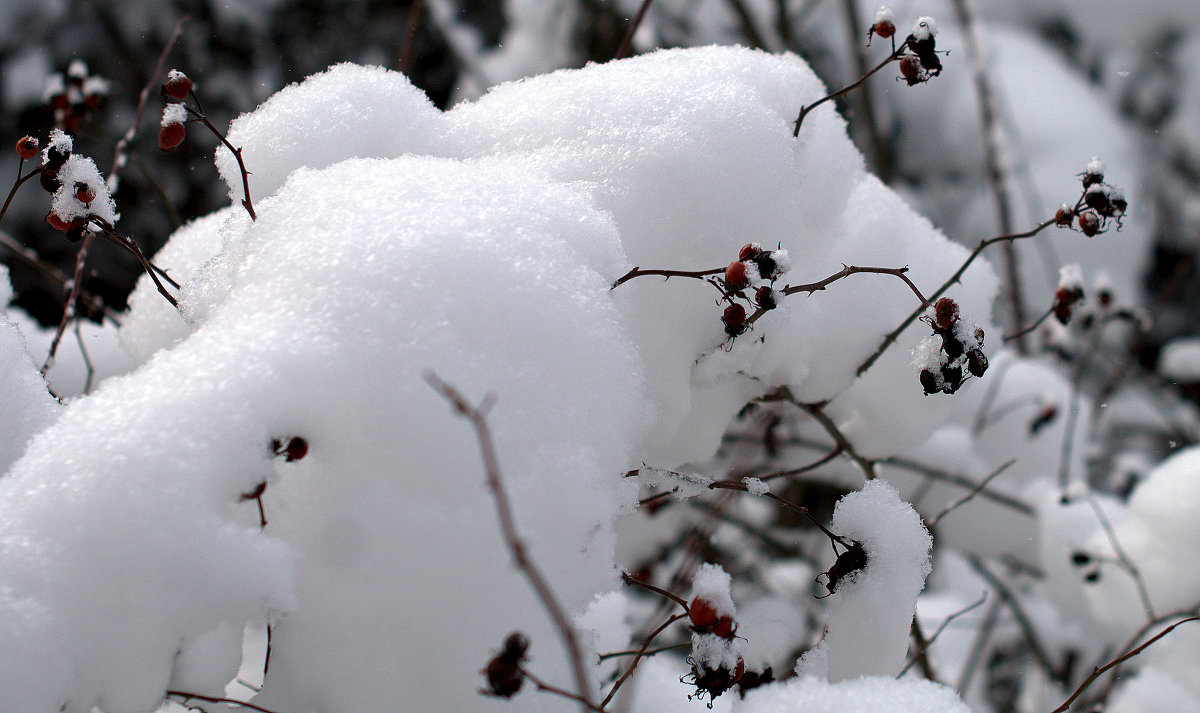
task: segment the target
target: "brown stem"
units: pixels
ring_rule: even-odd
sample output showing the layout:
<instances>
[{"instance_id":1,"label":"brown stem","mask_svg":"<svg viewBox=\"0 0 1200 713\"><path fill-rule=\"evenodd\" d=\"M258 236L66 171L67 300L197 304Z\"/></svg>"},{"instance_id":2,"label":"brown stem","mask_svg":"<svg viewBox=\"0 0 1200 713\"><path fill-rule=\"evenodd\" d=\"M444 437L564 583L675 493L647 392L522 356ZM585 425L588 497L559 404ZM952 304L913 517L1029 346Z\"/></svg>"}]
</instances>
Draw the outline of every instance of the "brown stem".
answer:
<instances>
[{"instance_id":1,"label":"brown stem","mask_svg":"<svg viewBox=\"0 0 1200 713\"><path fill-rule=\"evenodd\" d=\"M637 579L627 572L622 572L621 578L625 584L642 588L655 593L659 595L675 602L684 608L686 613L689 609L688 603L682 598L668 591Z\"/></svg>"},{"instance_id":2,"label":"brown stem","mask_svg":"<svg viewBox=\"0 0 1200 713\"><path fill-rule=\"evenodd\" d=\"M1192 616L1175 623L1165 629L1141 645L1119 656L1100 667L1094 667L1090 675L1076 689L1067 700L1051 713L1063 713L1068 710L1073 702L1098 678L1109 670L1136 656L1180 625L1188 622L1200 620L1200 616Z\"/></svg>"},{"instance_id":3,"label":"brown stem","mask_svg":"<svg viewBox=\"0 0 1200 713\"><path fill-rule=\"evenodd\" d=\"M994 244L1002 242L1009 242L1034 236L1055 223L1054 219L1050 219L1025 232L995 236L981 241L960 266L928 299L929 304L934 302L952 286L959 281L962 275L979 254L988 247ZM924 305L914 311L894 330L887 335L877 350L859 366L856 373L861 377L895 341L906 328L919 318L925 309Z\"/></svg>"},{"instance_id":4,"label":"brown stem","mask_svg":"<svg viewBox=\"0 0 1200 713\"><path fill-rule=\"evenodd\" d=\"M973 488L954 502L947 506L928 522L927 528L931 529L935 527L943 517L972 499L983 491L992 480L1001 474L1015 463L1017 459L1011 459L1006 462L994 470L982 480Z\"/></svg>"},{"instance_id":5,"label":"brown stem","mask_svg":"<svg viewBox=\"0 0 1200 713\"><path fill-rule=\"evenodd\" d=\"M915 664L919 663L921 658L925 658L927 650L937 639L953 620L969 612L982 605L987 600L987 594L985 590L981 598L964 608L950 614L937 628L932 635L927 638L917 638L921 633L914 617L914 637L917 641L918 649L897 675L898 679L903 677L906 672Z\"/></svg>"},{"instance_id":6,"label":"brown stem","mask_svg":"<svg viewBox=\"0 0 1200 713\"><path fill-rule=\"evenodd\" d=\"M1014 333L1005 336L1001 339L1005 343L1018 339L1032 332L1044 322L1048 317L1054 313L1056 307L1052 306L1040 316L1034 322Z\"/></svg>"},{"instance_id":7,"label":"brown stem","mask_svg":"<svg viewBox=\"0 0 1200 713\"><path fill-rule=\"evenodd\" d=\"M185 700L199 700L214 703L230 704L239 706L263 713L275 713L275 712L257 705L247 702L229 698L219 697L174 690L166 690L165 695L169 697L173 696Z\"/></svg>"},{"instance_id":8,"label":"brown stem","mask_svg":"<svg viewBox=\"0 0 1200 713\"><path fill-rule=\"evenodd\" d=\"M15 181L0 211L0 220L2 220L8 209L18 189L26 182L34 176L40 173L40 169L34 169L24 176L20 176L20 169L24 162L22 158L18 170L18 177Z\"/></svg>"},{"instance_id":9,"label":"brown stem","mask_svg":"<svg viewBox=\"0 0 1200 713\"><path fill-rule=\"evenodd\" d=\"M643 2L630 24L613 58L616 60L622 59L628 56L631 49L633 38L638 28L642 22L653 0L643 0Z\"/></svg>"},{"instance_id":10,"label":"brown stem","mask_svg":"<svg viewBox=\"0 0 1200 713\"><path fill-rule=\"evenodd\" d=\"M810 294L816 291L824 290L830 284L854 274L865 273L894 275L906 283L925 308L929 303L917 287L905 274L910 267L894 268L850 266L843 265L843 269L836 273L816 282L805 284L784 287L782 291L786 296L800 292L806 292Z\"/></svg>"},{"instance_id":11,"label":"brown stem","mask_svg":"<svg viewBox=\"0 0 1200 713\"><path fill-rule=\"evenodd\" d=\"M517 531L514 515L502 481L498 458L486 416L495 400L493 395L486 396L479 406L472 406L461 393L431 371L425 371L424 378L431 387L451 403L457 413L470 421L476 433L488 486L492 493L503 538L518 568L523 572L557 628L569 656L579 700L585 711L598 710L591 702L588 680L579 643L565 610L559 602L549 582L529 554Z\"/></svg>"},{"instance_id":12,"label":"brown stem","mask_svg":"<svg viewBox=\"0 0 1200 713\"><path fill-rule=\"evenodd\" d=\"M610 286L610 290L614 289L624 283L635 278L645 276L661 276L668 279L672 277L682 277L698 279L703 279L710 276L720 274L724 272L726 268L715 268L707 270L693 271L663 270L643 270L638 267L635 267L619 278Z\"/></svg>"},{"instance_id":13,"label":"brown stem","mask_svg":"<svg viewBox=\"0 0 1200 713\"><path fill-rule=\"evenodd\" d=\"M179 289L179 285L163 271L148 260L135 241L131 238L122 234L106 221L93 217L90 221L101 228L101 234L110 241L134 255L139 261L156 286L158 290L168 301L174 307L178 308L178 302L167 290L160 280L159 275L168 281L174 288Z\"/></svg>"},{"instance_id":14,"label":"brown stem","mask_svg":"<svg viewBox=\"0 0 1200 713\"><path fill-rule=\"evenodd\" d=\"M89 233L84 238L77 253L75 268L61 318L50 346L48 354L40 372L45 376L53 362L62 339L68 325L75 318L75 306L82 288L84 267L91 243L93 234Z\"/></svg>"},{"instance_id":15,"label":"brown stem","mask_svg":"<svg viewBox=\"0 0 1200 713\"><path fill-rule=\"evenodd\" d=\"M822 98L811 104L802 107L794 124L793 136L798 137L803 120L813 109L830 100L838 98L859 87L868 79L887 65L901 56L907 48L907 41L893 51L888 57L875 67L850 84Z\"/></svg>"},{"instance_id":16,"label":"brown stem","mask_svg":"<svg viewBox=\"0 0 1200 713\"><path fill-rule=\"evenodd\" d=\"M185 104L185 110L212 132L233 155L239 167L243 189L244 197L241 203L248 213L252 220L256 221L257 217L251 201L248 179L249 172L247 170L242 157L242 148L236 148L228 140L225 135L212 124L203 112L193 92L192 96L197 102L197 107L194 108Z\"/></svg>"},{"instance_id":17,"label":"brown stem","mask_svg":"<svg viewBox=\"0 0 1200 713\"><path fill-rule=\"evenodd\" d=\"M675 615L669 618L649 635L639 649L629 667L616 681L600 705L601 710L605 709L628 678L632 675L654 639L667 629L670 625L687 617L687 613Z\"/></svg>"},{"instance_id":18,"label":"brown stem","mask_svg":"<svg viewBox=\"0 0 1200 713\"><path fill-rule=\"evenodd\" d=\"M581 697L577 694L547 683L523 666L517 663L517 669L536 686L539 691L553 694L578 702L586 708L594 713L607 713L604 709Z\"/></svg>"}]
</instances>

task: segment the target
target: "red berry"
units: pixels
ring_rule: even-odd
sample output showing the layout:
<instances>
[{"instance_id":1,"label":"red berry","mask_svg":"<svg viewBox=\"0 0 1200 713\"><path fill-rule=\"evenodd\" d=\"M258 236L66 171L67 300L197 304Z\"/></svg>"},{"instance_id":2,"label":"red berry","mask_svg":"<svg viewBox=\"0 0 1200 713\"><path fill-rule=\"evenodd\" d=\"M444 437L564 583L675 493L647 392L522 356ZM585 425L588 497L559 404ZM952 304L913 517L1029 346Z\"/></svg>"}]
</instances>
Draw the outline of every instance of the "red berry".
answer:
<instances>
[{"instance_id":1,"label":"red berry","mask_svg":"<svg viewBox=\"0 0 1200 713\"><path fill-rule=\"evenodd\" d=\"M777 296L774 290L769 286L764 285L757 290L755 294L755 302L761 310L770 310L778 307Z\"/></svg>"},{"instance_id":2,"label":"red berry","mask_svg":"<svg viewBox=\"0 0 1200 713\"><path fill-rule=\"evenodd\" d=\"M735 623L732 617L725 615L718 618L712 629L712 633L717 636L727 639L732 638L736 629Z\"/></svg>"},{"instance_id":3,"label":"red berry","mask_svg":"<svg viewBox=\"0 0 1200 713\"><path fill-rule=\"evenodd\" d=\"M935 315L935 323L938 328L946 330L952 329L959 319L959 307L953 299L945 297L941 297L934 305Z\"/></svg>"},{"instance_id":4,"label":"red berry","mask_svg":"<svg viewBox=\"0 0 1200 713\"><path fill-rule=\"evenodd\" d=\"M193 89L195 84L184 74L176 70L172 70L164 86L165 92L171 97L178 100L186 99Z\"/></svg>"},{"instance_id":5,"label":"red berry","mask_svg":"<svg viewBox=\"0 0 1200 713\"><path fill-rule=\"evenodd\" d=\"M895 32L895 25L890 21L884 20L874 24L871 29L874 34L885 39L890 38Z\"/></svg>"},{"instance_id":6,"label":"red berry","mask_svg":"<svg viewBox=\"0 0 1200 713\"><path fill-rule=\"evenodd\" d=\"M1054 296L1056 303L1070 303L1074 301L1075 296L1074 291L1060 286L1056 291Z\"/></svg>"},{"instance_id":7,"label":"red berry","mask_svg":"<svg viewBox=\"0 0 1200 713\"><path fill-rule=\"evenodd\" d=\"M910 86L920 82L921 78L922 66L918 58L914 55L906 54L899 61L901 74Z\"/></svg>"},{"instance_id":8,"label":"red berry","mask_svg":"<svg viewBox=\"0 0 1200 713\"><path fill-rule=\"evenodd\" d=\"M27 135L18 140L15 147L16 152L21 159L26 160L33 158L37 153L39 145L37 139Z\"/></svg>"},{"instance_id":9,"label":"red berry","mask_svg":"<svg viewBox=\"0 0 1200 713\"><path fill-rule=\"evenodd\" d=\"M736 683L742 678L745 673L745 664L743 658L739 654L733 675L731 677L731 683Z\"/></svg>"},{"instance_id":10,"label":"red berry","mask_svg":"<svg viewBox=\"0 0 1200 713\"><path fill-rule=\"evenodd\" d=\"M704 632L708 632L716 624L718 619L716 609L714 604L711 600L700 597L696 597L689 604L688 614L693 626L699 631Z\"/></svg>"},{"instance_id":11,"label":"red berry","mask_svg":"<svg viewBox=\"0 0 1200 713\"><path fill-rule=\"evenodd\" d=\"M724 277L724 281L727 289L734 291L744 288L749 284L746 265L743 261L734 261L729 264L725 270Z\"/></svg>"},{"instance_id":12,"label":"red berry","mask_svg":"<svg viewBox=\"0 0 1200 713\"><path fill-rule=\"evenodd\" d=\"M1074 219L1074 211L1069 207L1065 205L1059 208L1055 216L1055 224L1060 227L1069 227L1072 223Z\"/></svg>"},{"instance_id":13,"label":"red berry","mask_svg":"<svg viewBox=\"0 0 1200 713\"><path fill-rule=\"evenodd\" d=\"M288 462L293 462L304 458L308 450L308 445L306 439L299 437L293 437L288 441L285 451L285 460Z\"/></svg>"},{"instance_id":14,"label":"red berry","mask_svg":"<svg viewBox=\"0 0 1200 713\"><path fill-rule=\"evenodd\" d=\"M57 214L52 211L46 215L46 222L55 229L64 232L69 232L78 230L83 226L84 222L82 218L77 218L71 221L66 221Z\"/></svg>"},{"instance_id":15,"label":"red berry","mask_svg":"<svg viewBox=\"0 0 1200 713\"><path fill-rule=\"evenodd\" d=\"M184 124L180 123L174 123L161 127L158 138L159 148L163 151L169 151L174 149L181 145L186 135L186 129Z\"/></svg>"},{"instance_id":16,"label":"red berry","mask_svg":"<svg viewBox=\"0 0 1200 713\"><path fill-rule=\"evenodd\" d=\"M90 187L82 183L77 183L74 196L78 201L86 205L92 203L96 198L96 192Z\"/></svg>"},{"instance_id":17,"label":"red berry","mask_svg":"<svg viewBox=\"0 0 1200 713\"><path fill-rule=\"evenodd\" d=\"M1090 211L1086 211L1079 214L1078 219L1079 229L1085 236L1092 237L1099 233L1100 229L1100 219L1096 214Z\"/></svg>"},{"instance_id":18,"label":"red berry","mask_svg":"<svg viewBox=\"0 0 1200 713\"><path fill-rule=\"evenodd\" d=\"M730 336L739 336L745 329L746 309L740 304L734 303L725 308L722 319L726 333Z\"/></svg>"},{"instance_id":19,"label":"red berry","mask_svg":"<svg viewBox=\"0 0 1200 713\"><path fill-rule=\"evenodd\" d=\"M747 243L740 249L738 259L742 261L752 260L760 254L763 250L762 246L757 243Z\"/></svg>"},{"instance_id":20,"label":"red berry","mask_svg":"<svg viewBox=\"0 0 1200 713\"><path fill-rule=\"evenodd\" d=\"M1053 308L1054 315L1058 322L1063 325L1067 325L1071 319L1072 311L1072 307L1070 302L1064 302L1056 301Z\"/></svg>"}]
</instances>

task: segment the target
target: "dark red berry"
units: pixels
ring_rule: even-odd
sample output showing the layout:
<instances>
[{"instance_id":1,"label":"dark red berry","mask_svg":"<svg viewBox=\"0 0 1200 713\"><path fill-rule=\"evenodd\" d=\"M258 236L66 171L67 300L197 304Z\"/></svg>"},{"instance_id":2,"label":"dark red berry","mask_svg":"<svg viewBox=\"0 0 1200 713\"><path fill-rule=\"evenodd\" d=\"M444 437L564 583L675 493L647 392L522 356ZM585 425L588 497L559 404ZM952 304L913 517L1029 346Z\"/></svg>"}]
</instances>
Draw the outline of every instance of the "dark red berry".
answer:
<instances>
[{"instance_id":1,"label":"dark red berry","mask_svg":"<svg viewBox=\"0 0 1200 713\"><path fill-rule=\"evenodd\" d=\"M83 183L77 183L75 188L74 197L80 202L86 205L92 203L96 198L96 194L95 190Z\"/></svg>"},{"instance_id":2,"label":"dark red berry","mask_svg":"<svg viewBox=\"0 0 1200 713\"><path fill-rule=\"evenodd\" d=\"M173 123L160 128L158 139L159 148L163 151L169 151L174 149L181 145L186 135L186 129L183 123Z\"/></svg>"},{"instance_id":3,"label":"dark red berry","mask_svg":"<svg viewBox=\"0 0 1200 713\"><path fill-rule=\"evenodd\" d=\"M875 35L885 39L892 37L894 35L896 28L892 21L883 20L875 23L872 27L869 34L872 33Z\"/></svg>"},{"instance_id":4,"label":"dark red berry","mask_svg":"<svg viewBox=\"0 0 1200 713\"><path fill-rule=\"evenodd\" d=\"M755 302L761 310L772 310L778 306L776 295L773 289L769 286L764 285L757 290L755 294Z\"/></svg>"},{"instance_id":5,"label":"dark red berry","mask_svg":"<svg viewBox=\"0 0 1200 713\"><path fill-rule=\"evenodd\" d=\"M988 360L982 349L976 348L967 352L967 361L968 371L977 378L983 376L989 365Z\"/></svg>"},{"instance_id":6,"label":"dark red berry","mask_svg":"<svg viewBox=\"0 0 1200 713\"><path fill-rule=\"evenodd\" d=\"M899 61L900 73L910 87L911 86L921 82L922 65L915 55L905 54Z\"/></svg>"},{"instance_id":7,"label":"dark red berry","mask_svg":"<svg viewBox=\"0 0 1200 713\"><path fill-rule=\"evenodd\" d=\"M491 659L482 672L487 678L488 687L481 692L486 695L505 698L511 698L521 689L525 676L519 665L524 661L529 642L526 636L516 631L507 637L502 651Z\"/></svg>"},{"instance_id":8,"label":"dark red berry","mask_svg":"<svg viewBox=\"0 0 1200 713\"><path fill-rule=\"evenodd\" d=\"M725 270L724 277L726 288L732 291L736 291L748 286L749 282L746 263L739 261L734 261L729 264Z\"/></svg>"},{"instance_id":9,"label":"dark red berry","mask_svg":"<svg viewBox=\"0 0 1200 713\"><path fill-rule=\"evenodd\" d=\"M195 84L185 75L181 72L173 69L164 85L164 91L171 97L178 100L186 99L193 89Z\"/></svg>"},{"instance_id":10,"label":"dark red berry","mask_svg":"<svg viewBox=\"0 0 1200 713\"><path fill-rule=\"evenodd\" d=\"M731 616L725 615L718 618L712 629L712 633L722 638L728 639L733 637L736 627L734 620Z\"/></svg>"},{"instance_id":11,"label":"dark red berry","mask_svg":"<svg viewBox=\"0 0 1200 713\"><path fill-rule=\"evenodd\" d=\"M16 142L15 151L21 159L26 160L33 158L37 153L39 145L38 140L30 136L24 136Z\"/></svg>"},{"instance_id":12,"label":"dark red berry","mask_svg":"<svg viewBox=\"0 0 1200 713\"><path fill-rule=\"evenodd\" d=\"M1092 237L1099 233L1101 223L1100 219L1094 212L1088 211L1083 211L1078 217L1079 229L1085 236Z\"/></svg>"},{"instance_id":13,"label":"dark red berry","mask_svg":"<svg viewBox=\"0 0 1200 713\"><path fill-rule=\"evenodd\" d=\"M942 297L934 304L935 320L935 325L940 329L947 330L952 329L957 322L960 314L959 307L954 299L946 297Z\"/></svg>"},{"instance_id":14,"label":"dark red berry","mask_svg":"<svg viewBox=\"0 0 1200 713\"><path fill-rule=\"evenodd\" d=\"M935 373L928 369L923 369L920 373L920 382L923 388L925 395L930 395L941 391L941 386Z\"/></svg>"},{"instance_id":15,"label":"dark red berry","mask_svg":"<svg viewBox=\"0 0 1200 713\"><path fill-rule=\"evenodd\" d=\"M718 617L715 605L711 600L701 597L695 597L689 604L688 612L689 618L694 628L703 633L711 631L713 626L717 623Z\"/></svg>"},{"instance_id":16,"label":"dark red berry","mask_svg":"<svg viewBox=\"0 0 1200 713\"><path fill-rule=\"evenodd\" d=\"M747 243L740 249L738 257L739 261L746 261L751 260L764 251L761 245L757 243Z\"/></svg>"},{"instance_id":17,"label":"dark red berry","mask_svg":"<svg viewBox=\"0 0 1200 713\"><path fill-rule=\"evenodd\" d=\"M1072 313L1072 306L1071 302L1067 302L1055 301L1053 308L1053 312L1056 319L1061 325L1067 325L1071 319Z\"/></svg>"},{"instance_id":18,"label":"dark red berry","mask_svg":"<svg viewBox=\"0 0 1200 713\"><path fill-rule=\"evenodd\" d=\"M271 442L272 449L275 454L284 456L286 462L294 462L303 459L307 453L308 449L308 444L305 438L299 437L291 437L285 445L280 441L276 439Z\"/></svg>"},{"instance_id":19,"label":"dark red berry","mask_svg":"<svg viewBox=\"0 0 1200 713\"><path fill-rule=\"evenodd\" d=\"M1064 205L1057 210L1055 217L1055 224L1060 227L1069 227L1072 223L1075 216L1073 210L1067 206Z\"/></svg>"},{"instance_id":20,"label":"dark red berry","mask_svg":"<svg viewBox=\"0 0 1200 713\"><path fill-rule=\"evenodd\" d=\"M68 231L72 227L71 222L65 221L56 213L52 211L47 214L45 221L54 229L64 232Z\"/></svg>"},{"instance_id":21,"label":"dark red berry","mask_svg":"<svg viewBox=\"0 0 1200 713\"><path fill-rule=\"evenodd\" d=\"M726 333L730 336L736 336L741 334L745 329L746 310L741 304L735 303L725 308L722 319Z\"/></svg>"}]
</instances>

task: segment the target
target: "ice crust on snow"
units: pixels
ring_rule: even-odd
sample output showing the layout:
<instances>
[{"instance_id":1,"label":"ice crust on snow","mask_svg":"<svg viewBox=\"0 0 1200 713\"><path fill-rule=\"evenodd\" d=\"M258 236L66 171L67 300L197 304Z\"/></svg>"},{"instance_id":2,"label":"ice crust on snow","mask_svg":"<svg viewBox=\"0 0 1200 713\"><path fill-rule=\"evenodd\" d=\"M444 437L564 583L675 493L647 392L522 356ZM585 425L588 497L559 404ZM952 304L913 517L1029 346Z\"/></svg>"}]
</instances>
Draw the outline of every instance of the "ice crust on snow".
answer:
<instances>
[{"instance_id":1,"label":"ice crust on snow","mask_svg":"<svg viewBox=\"0 0 1200 713\"><path fill-rule=\"evenodd\" d=\"M0 633L21 654L19 667L0 670L0 708L19 710L151 710L170 679L211 685L237 662L231 631L273 620L271 673L256 703L272 709L369 710L401 699L414 708L492 710L504 704L477 697L479 657L519 626L536 642L540 676L568 679L556 637L500 540L471 430L420 377L430 367L474 401L491 391L499 397L489 418L523 538L573 614L615 586L613 518L631 497L618 475L643 462L667 469L711 456L730 420L747 400L784 384L802 401L833 399L828 410L865 457L917 444L943 422L949 406L924 397L906 362L924 327L918 324L861 379L854 370L916 305L907 285L888 276L856 275L810 297L789 296L729 350L707 285L645 279L608 289L632 265L694 269L728 264L742 243L784 244L797 282L821 279L849 264L907 265L919 285L943 282L967 256L864 168L833 109L814 111L797 140L790 133L796 105L826 93L801 60L734 48L669 51L501 85L479 100L441 114L399 74L342 64L282 91L231 126L230 141L244 148L259 218L252 222L238 207L240 176L226 151L217 154L236 206L180 229L161 256L184 279L180 318L164 310L143 279L121 336L144 364L65 408L0 482ZM872 659L894 676L893 637L923 581L919 519L877 482L847 500L835 524L884 559L840 593L846 613L877 599L876 576L895 578L870 639L886 656L831 647L831 670L845 678ZM987 314L998 283L981 259L963 277L963 312ZM270 457L269 441L295 435L308 439L309 456L291 465ZM241 498L264 481L268 527L259 532L256 505ZM560 710L563 702L535 695L521 701L536 710ZM883 527L910 533L895 543L875 542Z\"/></svg>"}]
</instances>

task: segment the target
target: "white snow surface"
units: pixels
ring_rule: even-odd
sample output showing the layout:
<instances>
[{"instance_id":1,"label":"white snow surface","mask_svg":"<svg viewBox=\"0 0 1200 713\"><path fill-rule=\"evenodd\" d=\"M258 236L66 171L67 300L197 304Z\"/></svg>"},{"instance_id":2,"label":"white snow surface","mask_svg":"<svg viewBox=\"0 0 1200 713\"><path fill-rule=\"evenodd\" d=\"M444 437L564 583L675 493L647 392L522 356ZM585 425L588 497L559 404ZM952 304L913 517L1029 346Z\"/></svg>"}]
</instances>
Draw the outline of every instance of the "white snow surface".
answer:
<instances>
[{"instance_id":1,"label":"white snow surface","mask_svg":"<svg viewBox=\"0 0 1200 713\"><path fill-rule=\"evenodd\" d=\"M710 563L702 563L697 569L693 578L692 589L692 600L699 598L707 600L711 603L718 616L735 616L736 610L730 592L731 579L729 574L718 565Z\"/></svg>"},{"instance_id":2,"label":"white snow surface","mask_svg":"<svg viewBox=\"0 0 1200 713\"><path fill-rule=\"evenodd\" d=\"M477 696L479 666L510 630L526 630L542 677L569 680L558 640L500 538L471 428L421 378L431 368L476 402L490 392L498 398L488 416L522 536L572 614L615 586L613 519L633 494L618 475L643 462L669 468L710 457L731 418L748 399L784 384L802 401L833 399L828 411L867 458L913 446L944 422L948 402L924 395L906 362L927 326L914 324L862 379L854 370L917 305L907 286L890 276L856 275L812 296L792 295L727 350L711 288L697 281L642 279L608 289L630 267L698 269L727 264L748 241L789 249L796 283L820 279L848 264L911 267L908 277L932 290L966 257L864 168L831 107L810 114L797 141L790 132L796 106L826 92L802 60L735 48L668 51L502 85L478 101L441 114L399 74L343 64L283 91L232 125L230 141L245 148L258 221L233 208L183 228L162 255L185 278L179 320L162 312L144 279L121 334L143 364L66 407L0 481L0 633L12 653L0 669L0 710L152 711L173 679L217 688L218 672L236 670L241 626L274 622L270 673L256 703L275 710L367 711L401 702L415 709L498 710L506 704ZM844 647L827 638L836 678L898 671L914 602L927 570L928 533L884 483L873 483L841 504L834 530L865 541L874 563L839 595ZM952 292L966 314L988 315L997 281L980 259ZM294 436L308 440L308 456L295 464L271 458L269 442ZM571 703L525 691L518 706L564 711ZM224 150L217 159L237 204L241 178ZM246 494L264 481L265 530Z\"/></svg>"}]
</instances>

